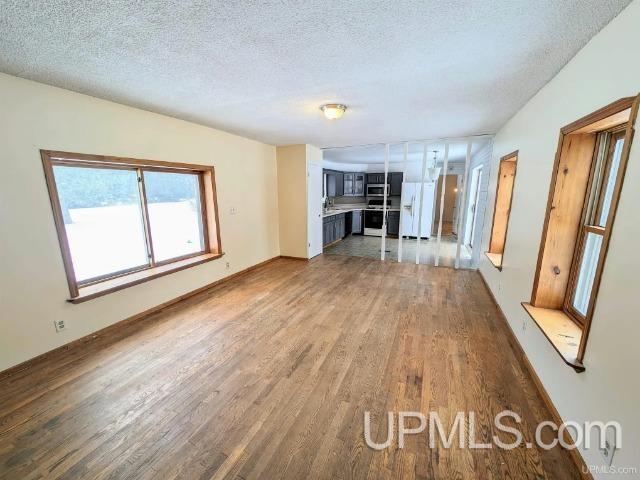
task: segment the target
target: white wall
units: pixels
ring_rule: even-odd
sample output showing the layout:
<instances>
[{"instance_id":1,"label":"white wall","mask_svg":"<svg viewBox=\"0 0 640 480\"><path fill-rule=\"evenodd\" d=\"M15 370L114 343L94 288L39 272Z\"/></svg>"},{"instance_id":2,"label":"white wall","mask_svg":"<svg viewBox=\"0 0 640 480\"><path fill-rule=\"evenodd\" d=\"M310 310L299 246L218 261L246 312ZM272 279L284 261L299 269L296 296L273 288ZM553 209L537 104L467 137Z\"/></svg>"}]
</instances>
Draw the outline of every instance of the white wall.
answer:
<instances>
[{"instance_id":1,"label":"white wall","mask_svg":"<svg viewBox=\"0 0 640 480\"><path fill-rule=\"evenodd\" d=\"M307 225L307 182L306 178L307 172L306 162L307 150L305 144L276 147L276 151L278 174L279 231L281 255L302 258L307 258L307 228L303 227Z\"/></svg>"},{"instance_id":2,"label":"white wall","mask_svg":"<svg viewBox=\"0 0 640 480\"><path fill-rule=\"evenodd\" d=\"M486 252L491 224L499 157L519 149L518 167L502 272L497 271L482 255L481 270L536 371L563 419L567 421L618 420L623 426L623 448L614 455L614 465L640 467L640 412L640 382L637 368L640 364L640 316L639 250L640 224L637 210L640 203L640 139L637 135L632 148L584 360L586 371L578 374L564 363L519 304L530 299L555 152L561 127L622 97L637 95L640 88L640 63L637 58L640 47L640 1L636 0L586 45L572 60L499 131L495 138L487 212L485 221L483 246ZM602 465L603 461L597 449L582 451L587 464Z\"/></svg>"},{"instance_id":3,"label":"white wall","mask_svg":"<svg viewBox=\"0 0 640 480\"><path fill-rule=\"evenodd\" d=\"M2 148L0 186L0 370L4 369L250 266L279 255L275 147L205 127L18 78L0 74L0 144ZM38 149L47 149L215 165L216 173L222 245L225 256L220 259L77 305L65 302L69 294ZM67 330L58 334L54 332L53 320L66 320ZM229 215L231 205L237 208L237 214Z\"/></svg>"},{"instance_id":4,"label":"white wall","mask_svg":"<svg viewBox=\"0 0 640 480\"><path fill-rule=\"evenodd\" d=\"M276 148L278 175L279 227L280 249L280 255L301 258L309 258L308 243L308 216L308 166L312 163L322 166L322 151L317 147L306 144L298 144L296 145L280 146Z\"/></svg>"}]
</instances>

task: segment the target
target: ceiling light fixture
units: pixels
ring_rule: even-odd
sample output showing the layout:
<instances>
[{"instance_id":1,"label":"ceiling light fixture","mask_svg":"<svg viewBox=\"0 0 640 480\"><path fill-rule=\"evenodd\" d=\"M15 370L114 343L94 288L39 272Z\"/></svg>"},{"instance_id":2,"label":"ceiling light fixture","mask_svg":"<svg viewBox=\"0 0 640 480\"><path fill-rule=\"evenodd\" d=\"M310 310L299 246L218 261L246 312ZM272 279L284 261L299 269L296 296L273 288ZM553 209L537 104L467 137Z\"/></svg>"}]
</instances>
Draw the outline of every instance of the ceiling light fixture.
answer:
<instances>
[{"instance_id":1,"label":"ceiling light fixture","mask_svg":"<svg viewBox=\"0 0 640 480\"><path fill-rule=\"evenodd\" d=\"M346 105L340 104L325 104L320 107L324 114L327 119L331 120L340 119L343 115L346 109L347 109Z\"/></svg>"},{"instance_id":2,"label":"ceiling light fixture","mask_svg":"<svg viewBox=\"0 0 640 480\"><path fill-rule=\"evenodd\" d=\"M438 150L434 150L433 166L429 168L427 168L427 182L432 183L438 180L440 172L440 167L437 167L437 156Z\"/></svg>"}]
</instances>

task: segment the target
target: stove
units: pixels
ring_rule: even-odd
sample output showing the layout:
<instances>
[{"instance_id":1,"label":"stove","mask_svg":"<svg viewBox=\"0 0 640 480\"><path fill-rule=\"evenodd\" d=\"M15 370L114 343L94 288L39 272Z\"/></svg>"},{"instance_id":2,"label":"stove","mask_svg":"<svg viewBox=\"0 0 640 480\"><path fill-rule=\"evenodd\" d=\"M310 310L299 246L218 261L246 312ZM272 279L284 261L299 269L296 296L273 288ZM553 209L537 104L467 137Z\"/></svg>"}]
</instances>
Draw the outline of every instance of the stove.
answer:
<instances>
[{"instance_id":1,"label":"stove","mask_svg":"<svg viewBox=\"0 0 640 480\"><path fill-rule=\"evenodd\" d=\"M383 210L384 206L384 199L369 199L367 203L367 207L364 213L364 235L373 236L382 236L382 230L384 219L384 214Z\"/></svg>"},{"instance_id":2,"label":"stove","mask_svg":"<svg viewBox=\"0 0 640 480\"><path fill-rule=\"evenodd\" d=\"M367 209L379 210L383 210L384 206L384 200L382 199L370 199L367 204ZM387 203L387 208L389 208L389 203Z\"/></svg>"}]
</instances>

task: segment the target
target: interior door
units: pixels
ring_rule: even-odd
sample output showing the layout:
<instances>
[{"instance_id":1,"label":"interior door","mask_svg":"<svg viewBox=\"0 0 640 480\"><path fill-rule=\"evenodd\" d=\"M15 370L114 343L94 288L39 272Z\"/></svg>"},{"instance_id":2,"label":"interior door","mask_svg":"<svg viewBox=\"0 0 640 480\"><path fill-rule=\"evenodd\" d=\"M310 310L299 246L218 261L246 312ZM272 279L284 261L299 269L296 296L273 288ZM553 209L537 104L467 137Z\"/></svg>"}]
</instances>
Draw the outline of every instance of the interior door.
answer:
<instances>
[{"instance_id":1,"label":"interior door","mask_svg":"<svg viewBox=\"0 0 640 480\"><path fill-rule=\"evenodd\" d=\"M307 205L308 231L307 235L308 241L308 258L312 258L322 253L323 245L323 229L322 206L322 190L323 180L322 169L320 165L309 163L307 173Z\"/></svg>"}]
</instances>

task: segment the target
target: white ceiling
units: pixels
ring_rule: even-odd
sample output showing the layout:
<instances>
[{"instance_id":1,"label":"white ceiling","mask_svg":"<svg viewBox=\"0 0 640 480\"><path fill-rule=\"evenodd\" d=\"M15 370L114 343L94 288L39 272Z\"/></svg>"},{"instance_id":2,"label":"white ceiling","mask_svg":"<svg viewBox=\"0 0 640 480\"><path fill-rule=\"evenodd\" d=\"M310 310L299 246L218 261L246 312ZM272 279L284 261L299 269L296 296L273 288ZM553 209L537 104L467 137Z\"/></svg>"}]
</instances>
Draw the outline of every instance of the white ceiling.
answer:
<instances>
[{"instance_id":1,"label":"white ceiling","mask_svg":"<svg viewBox=\"0 0 640 480\"><path fill-rule=\"evenodd\" d=\"M124 0L81 2L70 0L0 0L0 71L208 125L274 144L310 143L322 147L494 133L596 33L628 4L630 0L461 0L457 1L423 0L332 0L199 1L151 0L137 3ZM337 101L350 106L343 120L330 123L320 115L319 104Z\"/></svg>"}]
</instances>

